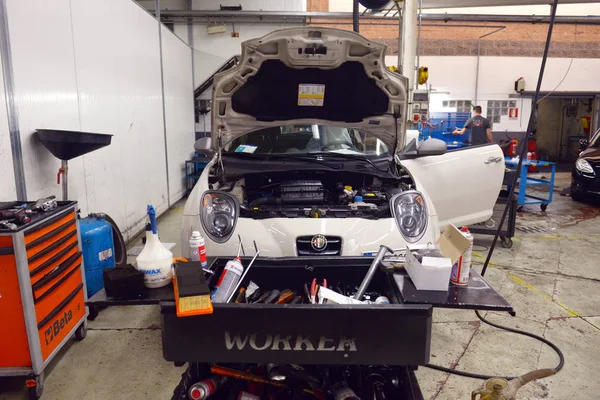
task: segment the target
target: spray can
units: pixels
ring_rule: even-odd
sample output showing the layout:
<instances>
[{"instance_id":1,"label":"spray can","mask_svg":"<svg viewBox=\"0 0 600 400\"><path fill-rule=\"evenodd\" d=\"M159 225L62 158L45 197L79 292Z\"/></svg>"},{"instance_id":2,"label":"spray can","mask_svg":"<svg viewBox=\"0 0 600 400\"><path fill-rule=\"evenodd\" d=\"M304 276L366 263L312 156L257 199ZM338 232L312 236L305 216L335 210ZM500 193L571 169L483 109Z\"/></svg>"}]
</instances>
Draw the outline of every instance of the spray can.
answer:
<instances>
[{"instance_id":1,"label":"spray can","mask_svg":"<svg viewBox=\"0 0 600 400\"><path fill-rule=\"evenodd\" d=\"M243 273L244 268L239 257L236 257L235 259L228 261L216 285L216 290L212 298L212 302L217 303L225 303L235 289Z\"/></svg>"},{"instance_id":2,"label":"spray can","mask_svg":"<svg viewBox=\"0 0 600 400\"><path fill-rule=\"evenodd\" d=\"M203 268L207 267L207 260L205 243L204 239L198 231L193 231L191 236L189 240L190 251L191 257L191 261L200 261Z\"/></svg>"},{"instance_id":3,"label":"spray can","mask_svg":"<svg viewBox=\"0 0 600 400\"><path fill-rule=\"evenodd\" d=\"M344 382L338 382L333 385L333 395L335 400L361 400L350 387Z\"/></svg>"},{"instance_id":4,"label":"spray can","mask_svg":"<svg viewBox=\"0 0 600 400\"><path fill-rule=\"evenodd\" d=\"M218 375L214 375L209 378L201 381L191 386L188 392L190 399L195 400L203 400L209 398L213 394L227 381L227 377Z\"/></svg>"},{"instance_id":5,"label":"spray can","mask_svg":"<svg viewBox=\"0 0 600 400\"><path fill-rule=\"evenodd\" d=\"M474 239L466 226L461 229L462 234L471 242L470 246L453 266L450 280L453 284L458 285L468 285L470 277L470 272L472 257L473 245Z\"/></svg>"}]
</instances>

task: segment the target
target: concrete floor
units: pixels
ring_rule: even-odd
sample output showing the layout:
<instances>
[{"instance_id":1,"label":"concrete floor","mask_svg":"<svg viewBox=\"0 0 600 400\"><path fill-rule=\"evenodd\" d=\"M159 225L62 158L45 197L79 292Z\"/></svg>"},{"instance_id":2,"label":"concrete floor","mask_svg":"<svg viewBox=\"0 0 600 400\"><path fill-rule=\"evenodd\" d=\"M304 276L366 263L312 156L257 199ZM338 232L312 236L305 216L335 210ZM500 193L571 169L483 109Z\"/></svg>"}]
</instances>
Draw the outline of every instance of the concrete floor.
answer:
<instances>
[{"instance_id":1,"label":"concrete floor","mask_svg":"<svg viewBox=\"0 0 600 400\"><path fill-rule=\"evenodd\" d=\"M518 217L518 231L512 249L497 248L486 278L515 307L517 318L503 313L485 312L486 317L495 322L539 334L554 342L563 350L566 360L565 368L557 375L525 386L519 393L519 399L567 399L576 395L580 398L597 398L600 391L600 265L600 207L576 203L569 198L558 195L561 189L569 185L570 175L560 172L556 179L555 200L544 213L534 206L526 207ZM141 307L117 307L103 310L95 321L89 323L88 337L83 341L70 343L48 369L44 395L44 399L169 399L184 370L164 361L162 357L158 306ZM501 331L481 323L471 311L435 310L432 343L432 363L485 374L517 375L539 368L555 367L559 359L550 348L532 339ZM425 399L440 400L469 399L471 391L479 387L481 381L421 368L417 374ZM182 209L180 203L159 221L159 230L163 241L178 242ZM0 400L25 399L22 379L0 379ZM479 269L487 253L483 249L491 243L491 237L476 235L475 264Z\"/></svg>"}]
</instances>

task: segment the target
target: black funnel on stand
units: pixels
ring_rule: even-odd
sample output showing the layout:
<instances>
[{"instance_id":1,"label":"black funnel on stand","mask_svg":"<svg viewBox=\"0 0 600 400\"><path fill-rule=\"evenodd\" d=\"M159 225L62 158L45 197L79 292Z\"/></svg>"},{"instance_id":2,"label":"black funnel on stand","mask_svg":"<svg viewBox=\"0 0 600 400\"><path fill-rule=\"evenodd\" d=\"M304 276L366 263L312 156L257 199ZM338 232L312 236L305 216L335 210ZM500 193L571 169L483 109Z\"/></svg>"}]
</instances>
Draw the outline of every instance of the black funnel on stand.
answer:
<instances>
[{"instance_id":1,"label":"black funnel on stand","mask_svg":"<svg viewBox=\"0 0 600 400\"><path fill-rule=\"evenodd\" d=\"M113 135L107 134L90 133L77 131L38 129L37 136L41 143L56 157L61 160L61 167L58 173L58 182L62 174L63 179L62 183L63 201L68 201L68 160L78 157L106 146L110 145L111 139Z\"/></svg>"},{"instance_id":2,"label":"black funnel on stand","mask_svg":"<svg viewBox=\"0 0 600 400\"><path fill-rule=\"evenodd\" d=\"M107 134L90 133L74 131L37 129L37 136L41 143L56 157L61 160L69 160L96 150L111 144L111 139L113 135Z\"/></svg>"}]
</instances>

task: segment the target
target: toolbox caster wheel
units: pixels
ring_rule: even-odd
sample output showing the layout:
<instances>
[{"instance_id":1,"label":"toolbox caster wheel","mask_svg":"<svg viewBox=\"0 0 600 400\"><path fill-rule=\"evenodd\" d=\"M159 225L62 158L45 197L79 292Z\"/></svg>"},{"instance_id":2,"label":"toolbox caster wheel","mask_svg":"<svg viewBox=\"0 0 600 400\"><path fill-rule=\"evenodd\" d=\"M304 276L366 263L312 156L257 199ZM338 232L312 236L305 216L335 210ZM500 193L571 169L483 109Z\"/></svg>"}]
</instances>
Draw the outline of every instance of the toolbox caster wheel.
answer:
<instances>
[{"instance_id":1,"label":"toolbox caster wheel","mask_svg":"<svg viewBox=\"0 0 600 400\"><path fill-rule=\"evenodd\" d=\"M517 208L517 212L522 212L523 210L523 206L518 206Z\"/></svg>"},{"instance_id":2,"label":"toolbox caster wheel","mask_svg":"<svg viewBox=\"0 0 600 400\"><path fill-rule=\"evenodd\" d=\"M99 313L99 310L97 306L89 306L89 311L87 319L91 321L95 320Z\"/></svg>"},{"instance_id":3,"label":"toolbox caster wheel","mask_svg":"<svg viewBox=\"0 0 600 400\"><path fill-rule=\"evenodd\" d=\"M39 400L42 396L44 384L44 371L39 375L33 375L28 378L26 383L28 390L28 400Z\"/></svg>"},{"instance_id":4,"label":"toolbox caster wheel","mask_svg":"<svg viewBox=\"0 0 600 400\"><path fill-rule=\"evenodd\" d=\"M85 321L82 323L81 323L75 331L75 340L80 341L81 341L86 337L87 333L87 322Z\"/></svg>"},{"instance_id":5,"label":"toolbox caster wheel","mask_svg":"<svg viewBox=\"0 0 600 400\"><path fill-rule=\"evenodd\" d=\"M546 211L548 206L548 204L542 204L540 207L542 211Z\"/></svg>"},{"instance_id":6,"label":"toolbox caster wheel","mask_svg":"<svg viewBox=\"0 0 600 400\"><path fill-rule=\"evenodd\" d=\"M501 238L502 242L501 241L502 247L509 249L512 248L513 244L513 242L511 238L508 238L505 237Z\"/></svg>"}]
</instances>

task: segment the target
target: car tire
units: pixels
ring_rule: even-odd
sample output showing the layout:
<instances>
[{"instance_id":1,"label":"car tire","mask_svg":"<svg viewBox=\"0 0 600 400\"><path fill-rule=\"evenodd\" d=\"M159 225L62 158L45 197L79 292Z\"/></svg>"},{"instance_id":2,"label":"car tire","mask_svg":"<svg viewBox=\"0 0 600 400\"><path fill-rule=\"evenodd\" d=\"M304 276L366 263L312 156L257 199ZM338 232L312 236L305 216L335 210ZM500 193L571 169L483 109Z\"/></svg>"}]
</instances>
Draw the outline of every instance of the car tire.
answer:
<instances>
[{"instance_id":1,"label":"car tire","mask_svg":"<svg viewBox=\"0 0 600 400\"><path fill-rule=\"evenodd\" d=\"M584 201L584 197L581 193L573 191L573 188L571 188L571 196L572 200L576 201L577 202L582 202Z\"/></svg>"}]
</instances>

